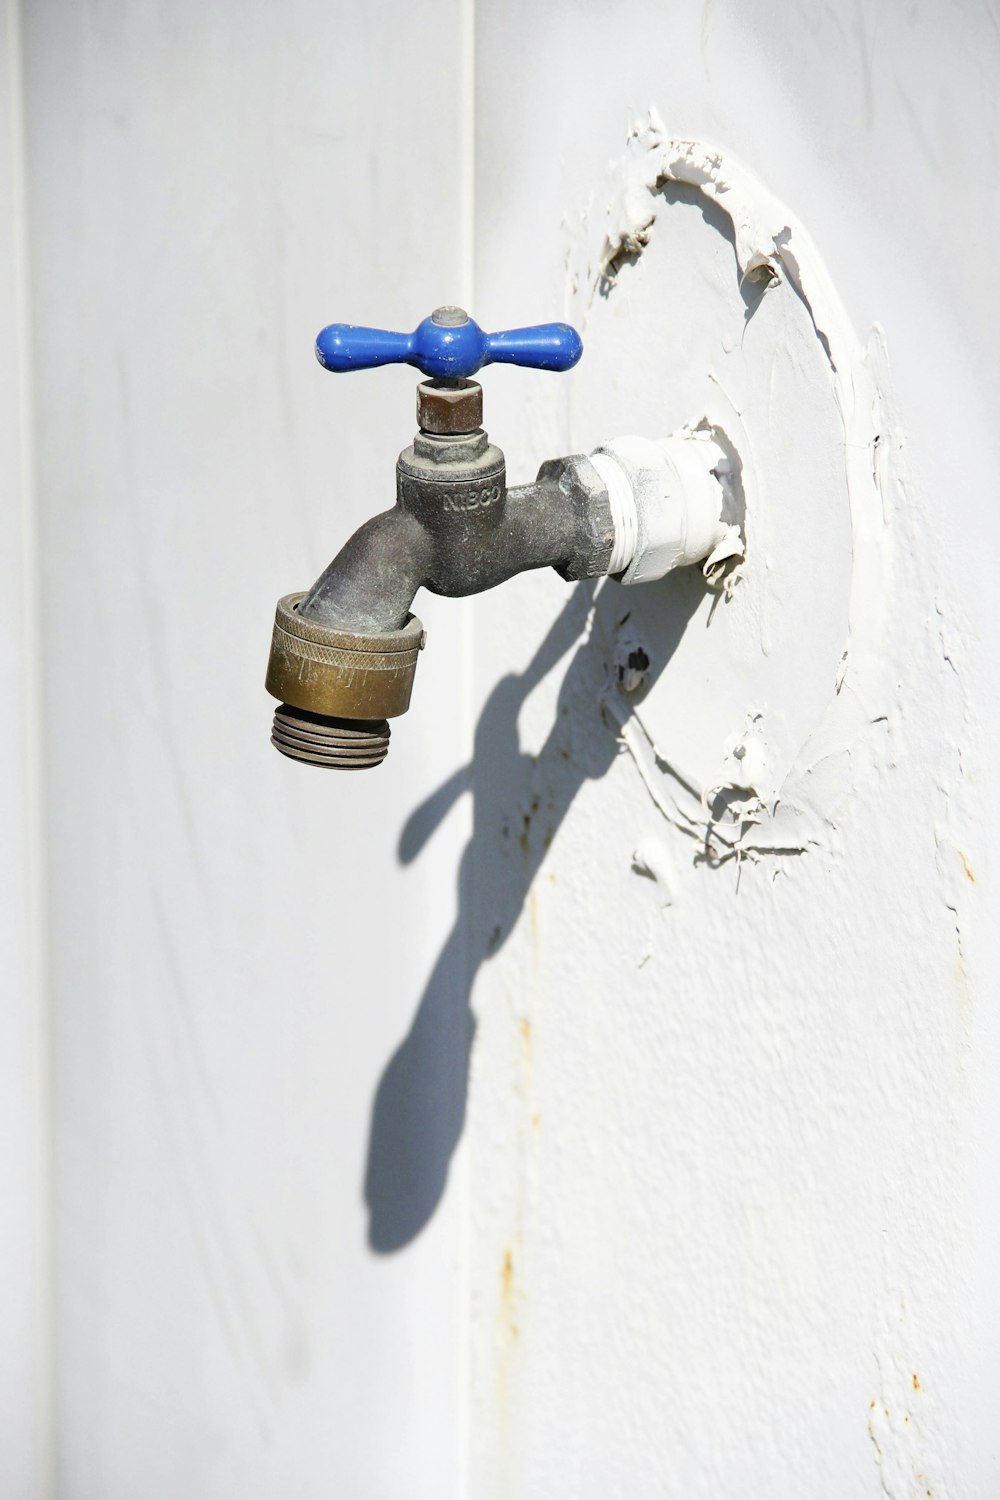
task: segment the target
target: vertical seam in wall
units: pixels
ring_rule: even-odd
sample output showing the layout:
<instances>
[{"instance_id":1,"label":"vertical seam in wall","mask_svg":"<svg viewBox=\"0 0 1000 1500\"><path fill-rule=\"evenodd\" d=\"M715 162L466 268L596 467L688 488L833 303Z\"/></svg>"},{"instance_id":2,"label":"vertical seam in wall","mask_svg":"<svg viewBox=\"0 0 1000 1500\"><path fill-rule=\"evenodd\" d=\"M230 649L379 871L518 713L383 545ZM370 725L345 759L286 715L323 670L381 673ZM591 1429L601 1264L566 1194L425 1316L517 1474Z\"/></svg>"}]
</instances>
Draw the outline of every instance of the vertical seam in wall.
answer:
<instances>
[{"instance_id":1,"label":"vertical seam in wall","mask_svg":"<svg viewBox=\"0 0 1000 1500\"><path fill-rule=\"evenodd\" d=\"M475 301L476 259L476 21L475 0L459 0L459 133L461 156L459 164L459 273L461 284L461 303L476 317ZM470 1500L471 1356L471 1224L470 1171L468 1143L463 1140L456 1165L462 1174L458 1184L459 1226L457 1293L460 1300L457 1323L459 1344L458 1359L459 1402L458 1419L458 1496ZM462 726L461 758L470 768L470 781L474 784L473 758L475 738L475 596L464 601L464 628L461 632ZM469 949L471 923L467 922L463 940L463 983L471 1003L472 958ZM474 796L464 799L465 841L472 841ZM468 911L472 891L460 892L460 907Z\"/></svg>"},{"instance_id":2,"label":"vertical seam in wall","mask_svg":"<svg viewBox=\"0 0 1000 1500\"><path fill-rule=\"evenodd\" d=\"M22 727L28 806L28 957L30 981L33 1167L34 1313L37 1500L53 1500L55 1490L54 1367L54 1252L51 1019L46 946L47 904L44 751L44 665L40 592L40 531L31 295L24 40L22 0L8 0L8 24L12 154L18 431L25 645L25 693Z\"/></svg>"},{"instance_id":3,"label":"vertical seam in wall","mask_svg":"<svg viewBox=\"0 0 1000 1500\"><path fill-rule=\"evenodd\" d=\"M460 11L459 22L459 139L462 145L459 166L459 253L462 305L473 311L475 288L475 177L476 153L475 0L459 0Z\"/></svg>"}]
</instances>

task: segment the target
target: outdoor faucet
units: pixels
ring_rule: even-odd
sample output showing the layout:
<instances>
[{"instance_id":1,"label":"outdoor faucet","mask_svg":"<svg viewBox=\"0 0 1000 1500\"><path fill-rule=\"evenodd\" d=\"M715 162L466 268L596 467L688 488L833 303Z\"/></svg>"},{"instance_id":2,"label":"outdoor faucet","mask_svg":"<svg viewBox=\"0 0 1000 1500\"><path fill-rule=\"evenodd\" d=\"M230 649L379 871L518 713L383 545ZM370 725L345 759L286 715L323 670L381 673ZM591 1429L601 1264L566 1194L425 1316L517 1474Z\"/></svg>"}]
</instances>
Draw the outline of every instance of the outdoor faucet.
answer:
<instances>
[{"instance_id":1,"label":"outdoor faucet","mask_svg":"<svg viewBox=\"0 0 1000 1500\"><path fill-rule=\"evenodd\" d=\"M507 488L504 455L483 430L483 388L471 377L489 363L507 363L560 372L575 366L584 351L578 332L561 322L487 335L461 308L441 306L410 335L335 323L319 333L315 353L325 369L341 373L392 363L409 363L428 377L417 385L417 435L396 463L396 505L360 526L308 592L284 596L277 607L265 688L281 702L274 715L272 742L285 756L331 769L379 765L389 750L389 719L406 712L425 631L410 608L419 587L452 598L483 592L526 570L550 566L570 581L611 574L627 584L662 577L671 567L707 559L719 568L742 549L730 488L731 456L715 428L684 429L661 442L629 437L604 445L590 454L548 459L534 483Z\"/></svg>"}]
</instances>

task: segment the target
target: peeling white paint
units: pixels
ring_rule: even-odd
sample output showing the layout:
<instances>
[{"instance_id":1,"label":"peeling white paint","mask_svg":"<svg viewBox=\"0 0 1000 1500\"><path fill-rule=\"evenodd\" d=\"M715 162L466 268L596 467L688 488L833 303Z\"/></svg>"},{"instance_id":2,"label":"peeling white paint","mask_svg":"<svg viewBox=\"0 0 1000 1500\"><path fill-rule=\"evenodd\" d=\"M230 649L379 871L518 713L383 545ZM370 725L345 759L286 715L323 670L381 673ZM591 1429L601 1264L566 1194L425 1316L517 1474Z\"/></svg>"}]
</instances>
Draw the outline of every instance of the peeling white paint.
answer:
<instances>
[{"instance_id":1,"label":"peeling white paint","mask_svg":"<svg viewBox=\"0 0 1000 1500\"><path fill-rule=\"evenodd\" d=\"M642 638L636 627L630 612L622 618L616 635L614 657L614 672L617 685L624 694L631 695L640 691L646 682L650 665L650 659Z\"/></svg>"},{"instance_id":2,"label":"peeling white paint","mask_svg":"<svg viewBox=\"0 0 1000 1500\"><path fill-rule=\"evenodd\" d=\"M732 157L699 141L669 135L654 109L645 124L632 128L624 156L612 167L608 211L576 258L571 273L589 310L599 290L611 295L624 258L640 256L650 242L662 204L658 194L667 182L687 184L720 206L732 222L740 276L763 284L768 297L790 291L798 298L824 352L829 370L829 398L836 405L843 431L844 503L849 507L853 549L848 638L826 709L805 737L790 767L777 783L760 785L740 806L740 825L731 846L755 855L827 845L841 809L866 768L884 761L889 753L885 728L897 711L898 686L886 661L886 631L892 603L892 567L889 540L890 520L899 503L901 443L892 406L885 338L879 327L860 341L814 242L794 214ZM712 581L741 545L730 532L709 560L704 571ZM698 789L704 807L727 786L722 783ZM746 467L754 457L745 448L739 456ZM736 778L729 785L737 792L746 786ZM625 742L635 757L635 736Z\"/></svg>"}]
</instances>

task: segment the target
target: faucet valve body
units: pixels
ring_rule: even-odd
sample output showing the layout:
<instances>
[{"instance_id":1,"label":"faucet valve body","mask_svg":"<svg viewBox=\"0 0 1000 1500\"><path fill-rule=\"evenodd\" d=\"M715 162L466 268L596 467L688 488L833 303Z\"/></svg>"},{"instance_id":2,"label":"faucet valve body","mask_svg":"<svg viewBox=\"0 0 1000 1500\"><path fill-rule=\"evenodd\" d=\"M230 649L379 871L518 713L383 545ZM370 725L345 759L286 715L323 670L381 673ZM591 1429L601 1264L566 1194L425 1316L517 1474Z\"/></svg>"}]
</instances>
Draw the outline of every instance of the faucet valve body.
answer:
<instances>
[{"instance_id":1,"label":"faucet valve body","mask_svg":"<svg viewBox=\"0 0 1000 1500\"><path fill-rule=\"evenodd\" d=\"M566 475L508 493L503 452L489 442L482 425L482 389L470 377L487 364L506 363L556 371L570 369L583 354L579 334L563 323L486 334L461 308L439 308L410 334L332 324L317 337L316 355L326 370L344 373L396 362L417 366L426 378L417 390L418 434L396 463L396 506L362 525L308 592L287 596L278 602L265 686L281 703L275 714L272 741L283 754L313 764L345 767L378 765L388 751L389 719L407 710L424 631L409 609L418 587L455 598L488 589L527 568L556 564L575 578L606 570L593 564L611 545L610 510L593 466L580 459L602 501L597 522L580 525L577 489L566 488Z\"/></svg>"}]
</instances>

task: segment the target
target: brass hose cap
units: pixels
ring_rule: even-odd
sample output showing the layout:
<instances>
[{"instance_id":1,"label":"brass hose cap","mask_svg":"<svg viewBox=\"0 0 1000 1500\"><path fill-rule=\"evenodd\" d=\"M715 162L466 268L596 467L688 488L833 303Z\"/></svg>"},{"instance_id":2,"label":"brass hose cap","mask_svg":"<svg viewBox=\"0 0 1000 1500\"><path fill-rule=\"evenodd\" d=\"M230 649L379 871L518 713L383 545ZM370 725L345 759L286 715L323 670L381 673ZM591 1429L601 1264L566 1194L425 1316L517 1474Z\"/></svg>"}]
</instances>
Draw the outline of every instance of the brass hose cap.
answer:
<instances>
[{"instance_id":1,"label":"brass hose cap","mask_svg":"<svg viewBox=\"0 0 1000 1500\"><path fill-rule=\"evenodd\" d=\"M333 718L374 721L403 715L409 705L418 655L426 637L420 620L411 615L399 631L364 634L334 630L299 616L297 606L304 596L303 592L286 595L278 602L265 684L267 691L285 704L310 713Z\"/></svg>"}]
</instances>

